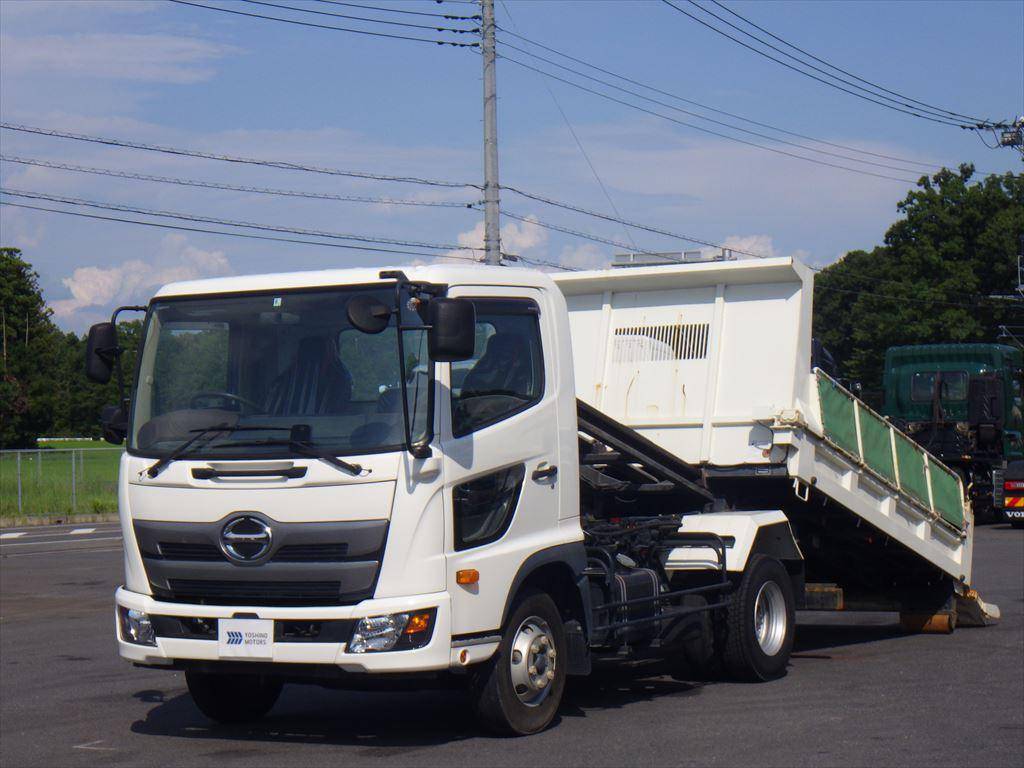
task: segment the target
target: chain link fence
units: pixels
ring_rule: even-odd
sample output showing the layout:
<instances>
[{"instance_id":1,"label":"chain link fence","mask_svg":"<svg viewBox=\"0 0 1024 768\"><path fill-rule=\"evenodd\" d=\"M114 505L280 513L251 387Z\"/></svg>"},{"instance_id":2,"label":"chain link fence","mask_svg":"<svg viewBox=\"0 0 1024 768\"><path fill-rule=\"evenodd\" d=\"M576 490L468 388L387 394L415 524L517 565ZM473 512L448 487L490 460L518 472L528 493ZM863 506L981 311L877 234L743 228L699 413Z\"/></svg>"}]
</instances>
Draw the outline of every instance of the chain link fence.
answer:
<instances>
[{"instance_id":1,"label":"chain link fence","mask_svg":"<svg viewBox=\"0 0 1024 768\"><path fill-rule=\"evenodd\" d=\"M0 451L0 518L43 515L95 514L117 511L117 481L119 461L123 449L117 447L75 449L45 448L26 450Z\"/></svg>"}]
</instances>

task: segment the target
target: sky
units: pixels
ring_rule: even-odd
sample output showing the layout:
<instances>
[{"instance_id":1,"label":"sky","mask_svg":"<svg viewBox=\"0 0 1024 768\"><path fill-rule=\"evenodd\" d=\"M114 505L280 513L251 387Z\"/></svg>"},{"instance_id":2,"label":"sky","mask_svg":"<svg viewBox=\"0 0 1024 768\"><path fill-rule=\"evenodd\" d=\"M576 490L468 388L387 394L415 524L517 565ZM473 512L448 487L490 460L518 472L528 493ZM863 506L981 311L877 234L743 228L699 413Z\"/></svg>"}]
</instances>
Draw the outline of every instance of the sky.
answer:
<instances>
[{"instance_id":1,"label":"sky","mask_svg":"<svg viewBox=\"0 0 1024 768\"><path fill-rule=\"evenodd\" d=\"M501 184L687 237L763 255L792 255L814 266L828 265L850 250L875 247L898 214L896 205L928 169L969 162L985 173L1022 172L1020 155L1008 149L988 149L975 133L883 108L809 79L737 45L657 0L505 0L498 3L498 126ZM315 29L156 0L0 0L0 121L191 150L387 175L482 184L482 57L473 49ZM268 225L428 243L448 248L395 247L418 255L389 254L162 229L4 206L0 211L0 245L18 247L35 268L58 325L80 332L120 304L142 302L168 281L218 275L407 263L475 256L483 238L482 214L477 209L315 199L173 185L1 162L0 184L7 189ZM928 104L989 120L1024 115L1024 2L782 2L723 0L723 6L854 75ZM222 184L432 203L478 203L480 189L379 181L220 162L1 130L3 156ZM556 208L504 189L502 210L523 218L502 221L503 251L580 269L604 266L624 245L643 251L688 251L701 245ZM661 106L589 81L504 46L508 43L632 90L639 88L525 44L511 32L670 94L831 144L780 134L644 90ZM470 42L474 36L368 23L244 2L201 0L208 5L332 25ZM314 0L267 0L300 8L407 22L472 27L474 22L369 10ZM478 7L467 2L360 0L361 4L421 13L475 14ZM668 117L725 134L719 137L597 96L516 65L512 57ZM9 202L200 228L212 226L5 196ZM818 153L746 134L683 113L679 108L817 149ZM857 173L779 154L786 151L869 172ZM538 221L586 233L608 244L544 228ZM775 148L776 152L738 142L737 138ZM701 3L739 25L718 6ZM852 162L821 151L878 163ZM686 0L675 3L700 16Z\"/></svg>"}]
</instances>

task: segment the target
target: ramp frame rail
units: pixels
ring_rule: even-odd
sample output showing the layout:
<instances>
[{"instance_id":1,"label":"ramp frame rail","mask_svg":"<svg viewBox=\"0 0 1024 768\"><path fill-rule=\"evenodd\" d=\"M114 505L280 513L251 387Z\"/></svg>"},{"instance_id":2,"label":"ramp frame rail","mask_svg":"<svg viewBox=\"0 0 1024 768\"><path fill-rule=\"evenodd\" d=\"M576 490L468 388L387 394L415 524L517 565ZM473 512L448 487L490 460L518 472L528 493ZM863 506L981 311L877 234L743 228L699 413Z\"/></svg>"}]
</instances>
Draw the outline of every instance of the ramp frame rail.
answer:
<instances>
[{"instance_id":1,"label":"ramp frame rail","mask_svg":"<svg viewBox=\"0 0 1024 768\"><path fill-rule=\"evenodd\" d=\"M824 440L890 488L895 490L911 504L927 510L933 518L961 533L966 527L967 510L961 478L952 470L922 448L918 444L820 369L815 368L816 390Z\"/></svg>"}]
</instances>

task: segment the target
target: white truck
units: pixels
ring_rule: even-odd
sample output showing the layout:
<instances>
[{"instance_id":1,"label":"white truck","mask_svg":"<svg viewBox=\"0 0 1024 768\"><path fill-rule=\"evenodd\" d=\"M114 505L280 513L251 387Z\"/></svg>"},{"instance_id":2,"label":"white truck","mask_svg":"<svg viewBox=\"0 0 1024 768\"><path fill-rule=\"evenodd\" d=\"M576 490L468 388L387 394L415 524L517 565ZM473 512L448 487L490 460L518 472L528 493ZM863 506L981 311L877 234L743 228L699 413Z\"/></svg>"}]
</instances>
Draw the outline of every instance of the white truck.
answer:
<instances>
[{"instance_id":1,"label":"white truck","mask_svg":"<svg viewBox=\"0 0 1024 768\"><path fill-rule=\"evenodd\" d=\"M547 275L524 269L446 264L395 270L356 269L211 279L167 285L147 306L132 389L101 417L107 439L128 442L120 467L119 505L124 537L125 582L116 592L115 624L120 656L139 665L181 670L200 710L217 721L249 721L271 710L285 682L359 688L376 684L462 682L485 726L522 735L544 729L556 714L568 675L588 675L596 662L662 658L679 674L723 673L752 681L784 675L794 636L796 609L893 609L916 629L951 631L956 621L985 621L997 614L970 589L973 523L957 477L811 365L811 273L795 261L777 258ZM121 374L115 317L90 329L86 374L100 382Z\"/></svg>"}]
</instances>

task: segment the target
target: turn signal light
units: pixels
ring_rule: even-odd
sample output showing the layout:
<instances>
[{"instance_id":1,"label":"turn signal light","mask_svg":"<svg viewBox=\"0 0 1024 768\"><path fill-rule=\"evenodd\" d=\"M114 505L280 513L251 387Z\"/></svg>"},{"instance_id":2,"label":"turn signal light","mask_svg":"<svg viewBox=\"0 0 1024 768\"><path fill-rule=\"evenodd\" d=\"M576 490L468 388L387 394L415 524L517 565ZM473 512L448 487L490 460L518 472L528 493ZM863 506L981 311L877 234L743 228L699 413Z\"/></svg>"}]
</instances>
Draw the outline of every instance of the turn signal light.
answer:
<instances>
[{"instance_id":1,"label":"turn signal light","mask_svg":"<svg viewBox=\"0 0 1024 768\"><path fill-rule=\"evenodd\" d=\"M411 614L404 630L404 634L409 635L416 634L424 631L428 629L430 625L431 615L429 612Z\"/></svg>"},{"instance_id":2,"label":"turn signal light","mask_svg":"<svg viewBox=\"0 0 1024 768\"><path fill-rule=\"evenodd\" d=\"M479 572L475 569L465 569L457 571L456 576L456 583L460 585L470 585L478 583L479 579Z\"/></svg>"}]
</instances>

